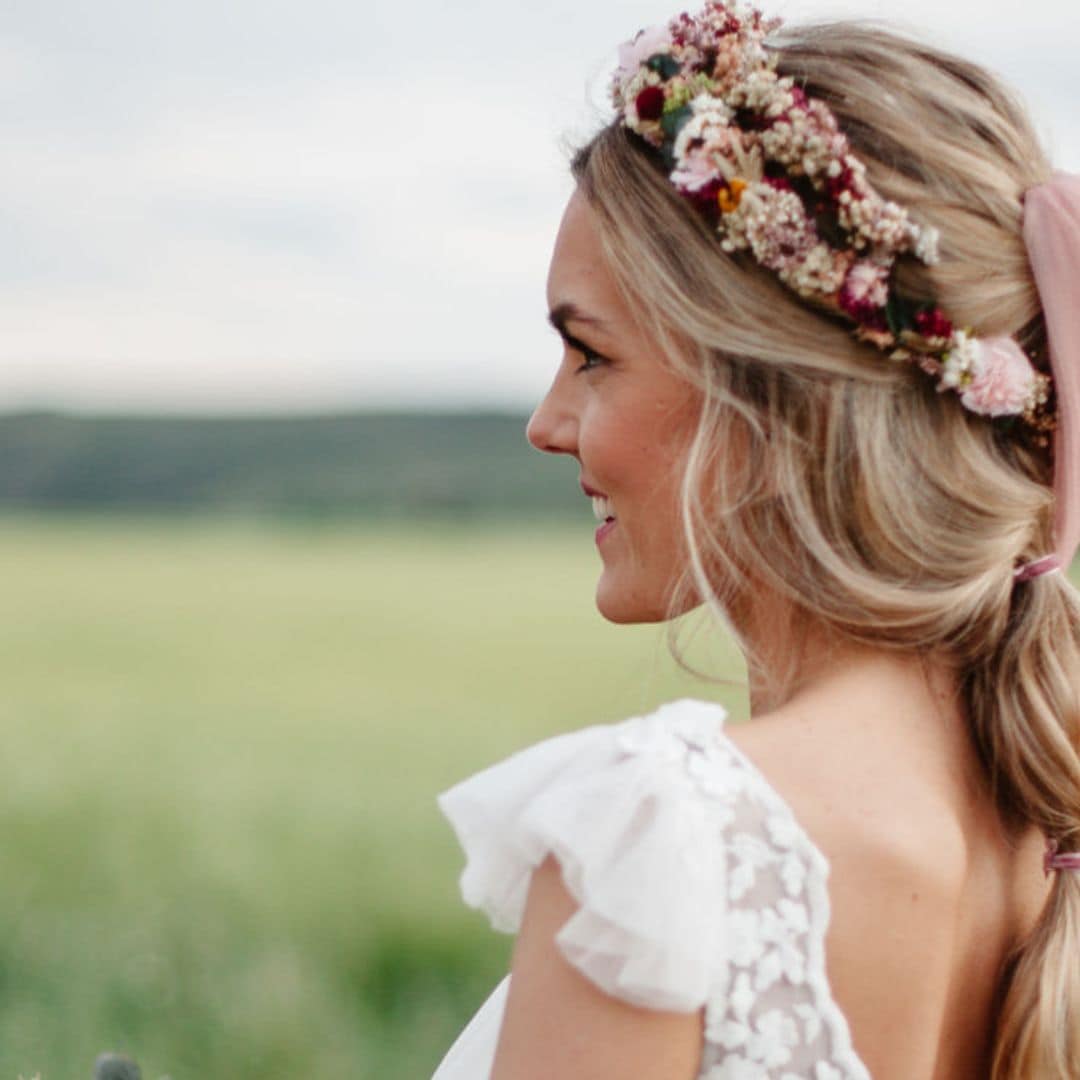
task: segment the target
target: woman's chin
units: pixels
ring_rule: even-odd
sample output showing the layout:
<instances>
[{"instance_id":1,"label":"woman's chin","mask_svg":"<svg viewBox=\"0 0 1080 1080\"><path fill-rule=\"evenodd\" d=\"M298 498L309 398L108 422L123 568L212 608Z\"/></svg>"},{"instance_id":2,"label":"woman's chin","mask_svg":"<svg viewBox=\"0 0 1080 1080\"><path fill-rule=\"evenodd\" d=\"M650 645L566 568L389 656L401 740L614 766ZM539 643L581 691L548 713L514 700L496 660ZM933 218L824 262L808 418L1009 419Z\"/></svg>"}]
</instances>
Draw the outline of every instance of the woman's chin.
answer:
<instances>
[{"instance_id":1,"label":"woman's chin","mask_svg":"<svg viewBox=\"0 0 1080 1080\"><path fill-rule=\"evenodd\" d=\"M615 582L606 581L604 574L598 583L596 594L596 606L601 616L611 623L623 625L654 623L665 621L669 618L669 605L642 595L629 588L621 587Z\"/></svg>"},{"instance_id":2,"label":"woman's chin","mask_svg":"<svg viewBox=\"0 0 1080 1080\"><path fill-rule=\"evenodd\" d=\"M665 622L691 611L700 605L701 599L691 590L677 590L673 587L661 590L635 589L630 583L619 581L615 575L609 572L603 572L597 584L595 599L597 609L603 618L612 623L621 625L646 624Z\"/></svg>"}]
</instances>

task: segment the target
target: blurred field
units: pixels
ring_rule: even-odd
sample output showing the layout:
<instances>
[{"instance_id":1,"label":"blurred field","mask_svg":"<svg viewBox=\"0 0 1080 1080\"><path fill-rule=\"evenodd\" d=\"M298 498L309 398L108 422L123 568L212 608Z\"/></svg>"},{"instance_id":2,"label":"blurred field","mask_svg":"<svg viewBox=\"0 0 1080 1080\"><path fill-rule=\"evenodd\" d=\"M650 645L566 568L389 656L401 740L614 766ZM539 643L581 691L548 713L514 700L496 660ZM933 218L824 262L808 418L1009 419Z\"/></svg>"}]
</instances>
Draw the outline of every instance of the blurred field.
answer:
<instances>
[{"instance_id":1,"label":"blurred field","mask_svg":"<svg viewBox=\"0 0 1080 1080\"><path fill-rule=\"evenodd\" d=\"M0 660L4 776L0 794L0 1080L40 1072L43 1080L88 1077L97 1052L123 1049L141 1062L145 1078L427 1078L454 1034L504 970L509 944L460 904L455 883L462 859L433 802L437 791L516 748L544 735L645 710L674 695L710 696L744 714L740 689L705 685L677 671L657 628L610 628L591 609L596 563L588 518L578 528L311 527L190 519L0 518L0 558L6 570ZM716 664L740 677L731 653L716 645Z\"/></svg>"}]
</instances>

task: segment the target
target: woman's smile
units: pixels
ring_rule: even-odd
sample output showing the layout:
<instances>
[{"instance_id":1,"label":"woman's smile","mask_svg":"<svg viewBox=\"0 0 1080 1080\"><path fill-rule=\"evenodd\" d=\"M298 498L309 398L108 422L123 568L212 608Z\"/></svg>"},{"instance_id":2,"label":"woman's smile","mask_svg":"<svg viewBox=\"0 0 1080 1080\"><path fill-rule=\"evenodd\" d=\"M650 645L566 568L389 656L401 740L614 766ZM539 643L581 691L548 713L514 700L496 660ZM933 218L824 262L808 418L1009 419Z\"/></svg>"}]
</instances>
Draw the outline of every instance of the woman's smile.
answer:
<instances>
[{"instance_id":1,"label":"woman's smile","mask_svg":"<svg viewBox=\"0 0 1080 1080\"><path fill-rule=\"evenodd\" d=\"M591 499L594 516L601 524L596 532L596 542L599 544L603 538L609 534L616 522L616 517L611 499L605 494L595 490L582 481L582 488L586 495Z\"/></svg>"}]
</instances>

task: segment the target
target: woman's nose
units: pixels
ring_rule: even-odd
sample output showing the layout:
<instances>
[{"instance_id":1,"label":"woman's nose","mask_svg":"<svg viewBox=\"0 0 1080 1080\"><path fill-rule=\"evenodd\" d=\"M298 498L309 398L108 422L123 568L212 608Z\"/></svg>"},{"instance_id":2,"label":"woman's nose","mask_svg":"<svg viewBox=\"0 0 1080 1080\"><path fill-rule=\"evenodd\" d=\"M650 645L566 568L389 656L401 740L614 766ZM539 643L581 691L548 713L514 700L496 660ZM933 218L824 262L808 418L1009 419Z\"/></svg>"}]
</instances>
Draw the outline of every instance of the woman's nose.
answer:
<instances>
[{"instance_id":1,"label":"woman's nose","mask_svg":"<svg viewBox=\"0 0 1080 1080\"><path fill-rule=\"evenodd\" d=\"M558 378L535 409L527 425L526 434L529 443L536 449L550 453L575 454L577 450L577 419L569 405L557 391L559 383Z\"/></svg>"}]
</instances>

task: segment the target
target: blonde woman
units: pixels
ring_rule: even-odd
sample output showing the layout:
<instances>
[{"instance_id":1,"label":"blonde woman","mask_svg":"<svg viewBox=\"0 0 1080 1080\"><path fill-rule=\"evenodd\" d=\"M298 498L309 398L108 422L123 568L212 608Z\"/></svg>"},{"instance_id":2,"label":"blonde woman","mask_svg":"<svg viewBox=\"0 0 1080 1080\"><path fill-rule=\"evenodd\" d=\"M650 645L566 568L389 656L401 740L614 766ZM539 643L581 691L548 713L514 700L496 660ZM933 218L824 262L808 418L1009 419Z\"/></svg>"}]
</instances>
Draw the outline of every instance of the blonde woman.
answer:
<instances>
[{"instance_id":1,"label":"blonde woman","mask_svg":"<svg viewBox=\"0 0 1080 1080\"><path fill-rule=\"evenodd\" d=\"M527 432L537 449L574 457L600 520L598 608L614 623L662 621L704 604L738 637L750 671L752 722L725 730L719 706L683 700L647 716L546 741L459 785L441 799L468 855L462 890L500 929L519 933L510 972L437 1070L437 1080L949 1080L1080 1079L1080 604L1064 574L1080 536L1080 180L1052 173L1019 105L991 76L967 62L882 31L844 24L782 33L756 13L717 2L624 45L613 85L617 119L580 152L547 283L551 317L564 342L562 363Z\"/></svg>"}]
</instances>

